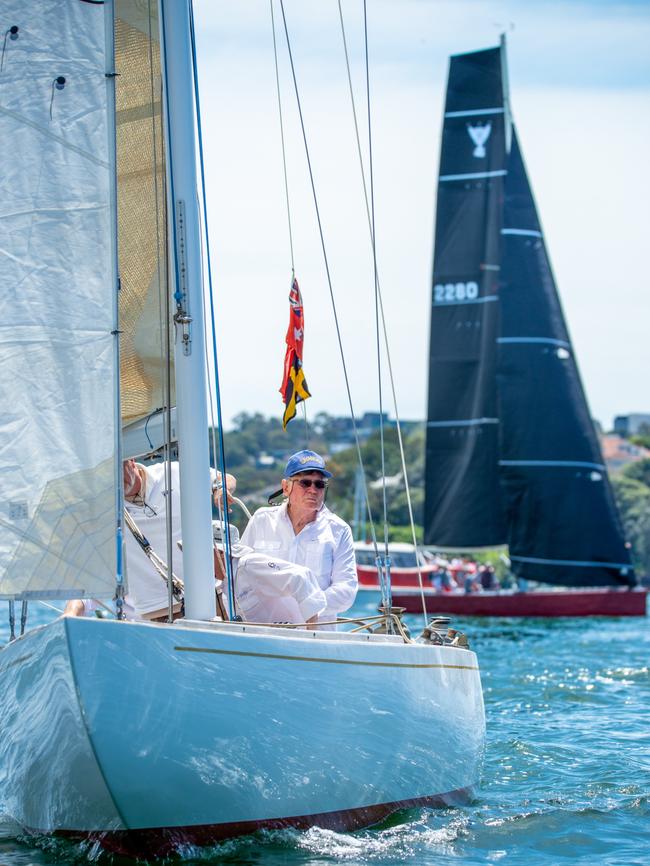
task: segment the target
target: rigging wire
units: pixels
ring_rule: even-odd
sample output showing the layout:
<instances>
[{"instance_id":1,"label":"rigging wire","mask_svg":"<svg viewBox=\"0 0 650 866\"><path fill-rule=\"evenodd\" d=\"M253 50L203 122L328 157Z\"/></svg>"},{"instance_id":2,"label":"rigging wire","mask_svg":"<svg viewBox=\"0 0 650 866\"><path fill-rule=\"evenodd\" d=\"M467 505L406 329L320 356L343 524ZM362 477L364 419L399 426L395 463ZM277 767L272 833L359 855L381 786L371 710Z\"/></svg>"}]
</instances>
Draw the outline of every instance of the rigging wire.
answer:
<instances>
[{"instance_id":1,"label":"rigging wire","mask_svg":"<svg viewBox=\"0 0 650 866\"><path fill-rule=\"evenodd\" d=\"M281 142L283 169L289 238L292 276L291 283L292 288L295 278L295 265L290 200L289 191L285 141L280 82L275 21L273 0L269 0L270 8L273 43L275 75ZM304 423L305 447L309 448L310 431L307 416L306 401L302 399L301 403Z\"/></svg>"},{"instance_id":2,"label":"rigging wire","mask_svg":"<svg viewBox=\"0 0 650 866\"><path fill-rule=\"evenodd\" d=\"M305 432L305 445L308 450L309 448L310 429L307 416L306 404L306 400L302 400L301 404L302 408L304 424Z\"/></svg>"},{"instance_id":3,"label":"rigging wire","mask_svg":"<svg viewBox=\"0 0 650 866\"><path fill-rule=\"evenodd\" d=\"M10 628L9 642L15 641L15 603L13 599L8 600L9 629Z\"/></svg>"},{"instance_id":4,"label":"rigging wire","mask_svg":"<svg viewBox=\"0 0 650 866\"><path fill-rule=\"evenodd\" d=\"M282 153L284 180L290 250L292 274L292 284L295 274L294 251L288 180L283 118L279 74L278 58L273 0L269 0L270 7L273 41L276 85Z\"/></svg>"},{"instance_id":5,"label":"rigging wire","mask_svg":"<svg viewBox=\"0 0 650 866\"><path fill-rule=\"evenodd\" d=\"M154 68L152 20L152 6L149 0L148 7L149 82L150 91L152 153L155 211L156 241L156 260L158 291L158 306L161 367L164 371L163 428L164 432L163 441L164 482L166 497L165 520L166 546L166 576L168 592L168 621L172 623L175 603L173 591L173 502L171 494L172 482L171 465L172 459L171 408L172 378L171 343L171 300L169 290L169 261L168 232L164 236L164 243L161 244L161 217L166 223L167 215L167 195L164 186L162 193L162 209L157 166L159 142L163 140L162 129L159 139L155 113L156 86L154 78ZM161 247L163 251L164 263L161 268ZM145 425L145 433L148 439L147 427L149 417ZM160 100L162 106L162 80ZM162 126L162 111L159 119Z\"/></svg>"},{"instance_id":6,"label":"rigging wire","mask_svg":"<svg viewBox=\"0 0 650 866\"><path fill-rule=\"evenodd\" d=\"M121 285L119 267L118 242L117 135L116 111L117 79L115 75L116 55L115 43L113 39L110 52L111 70L106 72L107 88L107 98L110 109L110 158L111 170L114 180L111 184L111 229L114 241L111 255L114 281L112 303L113 328L112 333L114 337L113 348L114 375L113 398L114 448L114 469L115 499L114 503L115 537L115 593L114 597L117 619L124 620L125 573L124 568L124 537L123 514L124 507L123 460L122 403L120 382L121 360L120 297ZM109 18L113 31L115 27L115 11L113 8Z\"/></svg>"},{"instance_id":7,"label":"rigging wire","mask_svg":"<svg viewBox=\"0 0 650 866\"><path fill-rule=\"evenodd\" d=\"M337 310L333 289L322 224L311 163L296 75L283 0L280 0L280 4L297 105L302 133L317 221L327 280L333 313L346 390L353 428L358 459L360 466L364 467L358 431L351 393L349 379L342 342ZM379 556L375 529L364 470L364 489L372 540L376 556ZM385 583L385 576L383 570L378 570L378 574L382 599L382 604L389 608L389 593Z\"/></svg>"},{"instance_id":8,"label":"rigging wire","mask_svg":"<svg viewBox=\"0 0 650 866\"><path fill-rule=\"evenodd\" d=\"M395 384L381 289L378 270L376 274L377 284L377 292L385 344L385 349L394 409L403 476L413 544L416 551L416 562L423 614L425 627L428 621L422 574L419 560L417 555L418 549L410 488L408 477ZM371 217L359 130L349 59L346 35L341 4L341 0L338 0L339 14L353 118L359 163L370 236L373 249L375 249L373 224Z\"/></svg>"},{"instance_id":9,"label":"rigging wire","mask_svg":"<svg viewBox=\"0 0 650 866\"><path fill-rule=\"evenodd\" d=\"M378 558L377 566L384 569L387 599L388 605L385 612L388 613L392 604L390 570L390 559L388 545L388 521L384 431L380 330L379 317L378 280L376 244L374 183L371 118L367 17L367 6L365 0L363 4L364 22L364 34L366 89L366 97L369 157L368 164L370 187L371 217L371 237L372 243L376 341L380 439L384 541L384 555L383 560Z\"/></svg>"},{"instance_id":10,"label":"rigging wire","mask_svg":"<svg viewBox=\"0 0 650 866\"><path fill-rule=\"evenodd\" d=\"M63 612L63 610L43 600L39 599L38 598L37 603L58 613L60 616ZM111 613L115 614L115 612L111 609Z\"/></svg>"},{"instance_id":11,"label":"rigging wire","mask_svg":"<svg viewBox=\"0 0 650 866\"><path fill-rule=\"evenodd\" d=\"M216 338L216 325L209 236L204 156L199 91L198 69L197 64L193 4L190 0L189 16L195 100L197 121L197 130L201 179L201 189L203 209L203 223L205 236L207 271L209 291L211 320L211 331L215 384L215 393L219 434L218 438L220 457L222 501L227 510L226 465L218 366L218 360ZM229 520L223 520L225 528L225 554L226 568L229 590L229 615L231 620L235 618L234 599L234 580L231 556L231 541Z\"/></svg>"}]
</instances>

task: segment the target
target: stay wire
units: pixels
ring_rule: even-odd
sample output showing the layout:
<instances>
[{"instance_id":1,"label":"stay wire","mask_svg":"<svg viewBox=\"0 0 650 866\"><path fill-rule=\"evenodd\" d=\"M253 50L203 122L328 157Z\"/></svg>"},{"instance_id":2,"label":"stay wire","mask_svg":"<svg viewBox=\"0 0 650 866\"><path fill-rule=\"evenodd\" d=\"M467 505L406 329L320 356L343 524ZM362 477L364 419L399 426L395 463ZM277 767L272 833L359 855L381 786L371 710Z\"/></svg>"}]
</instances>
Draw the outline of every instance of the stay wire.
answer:
<instances>
[{"instance_id":1,"label":"stay wire","mask_svg":"<svg viewBox=\"0 0 650 866\"><path fill-rule=\"evenodd\" d=\"M295 278L295 265L292 226L289 190L284 129L281 94L275 20L273 0L269 0L270 6L276 86L281 143L286 205L292 273L291 288ZM306 401L302 400L302 409L304 424L305 448L309 449L309 426L307 418Z\"/></svg>"},{"instance_id":2,"label":"stay wire","mask_svg":"<svg viewBox=\"0 0 650 866\"><path fill-rule=\"evenodd\" d=\"M375 300L375 318L377 361L377 374L379 413L380 441L384 538L384 561L377 564L385 569L385 581L387 593L385 613L388 614L392 605L390 571L390 560L388 546L388 522L384 430L380 331L379 314L378 282L376 243L374 181L371 115L368 34L367 25L367 5L365 0L363 4L364 20L365 71L366 75L366 99L368 134L368 167L369 171L371 211L374 296Z\"/></svg>"},{"instance_id":3,"label":"stay wire","mask_svg":"<svg viewBox=\"0 0 650 866\"><path fill-rule=\"evenodd\" d=\"M384 336L386 356L392 395L404 482L413 544L416 551L416 561L424 622L426 626L428 621L427 616L423 582L420 564L417 557L418 545L415 530L415 524L402 435L400 418L397 401L394 377L379 276L377 271L377 292L379 300L382 328ZM341 4L341 0L338 0L339 13L353 118L359 163L371 243L374 250L374 235L369 204L365 170L363 160L354 94L351 75L345 28Z\"/></svg>"},{"instance_id":4,"label":"stay wire","mask_svg":"<svg viewBox=\"0 0 650 866\"><path fill-rule=\"evenodd\" d=\"M294 252L291 215L285 145L284 128L281 97L281 91L279 77L279 70L273 0L269 0L270 4L275 70L280 132L285 192L290 250L292 273L292 283L295 276Z\"/></svg>"},{"instance_id":5,"label":"stay wire","mask_svg":"<svg viewBox=\"0 0 650 866\"><path fill-rule=\"evenodd\" d=\"M349 379L338 318L323 231L306 133L290 41L283 0L280 0L280 5L298 110L307 162L319 233L329 291L332 307L348 402L353 428L358 460L364 474L364 491L373 545L376 557L379 557L376 534L369 497L365 471L351 393ZM383 571L378 569L378 573L382 598L382 602L386 603L387 595Z\"/></svg>"},{"instance_id":6,"label":"stay wire","mask_svg":"<svg viewBox=\"0 0 650 866\"><path fill-rule=\"evenodd\" d=\"M156 235L159 324L161 367L164 371L163 442L164 479L166 498L165 516L168 602L168 621L173 622L174 597L173 592L173 499L171 495L172 482L171 463L171 366L171 301L169 291L169 252L166 231L165 240L161 245L161 210L157 163L159 140L157 134L157 127L155 107L156 87L154 79L154 68L151 0L149 0L147 17L149 30L149 58L149 72L153 166ZM166 191L163 186L162 199L162 220L166 223L167 215ZM164 270L161 266L161 246L163 250L164 262ZM164 137L161 128L160 143ZM162 112L159 120L162 125Z\"/></svg>"},{"instance_id":7,"label":"stay wire","mask_svg":"<svg viewBox=\"0 0 650 866\"><path fill-rule=\"evenodd\" d=\"M114 374L113 397L114 395L113 416L115 428L114 435L115 531L115 592L114 597L118 620L123 619L123 610L125 591L125 555L123 527L124 494L123 479L123 455L122 400L120 382L121 356L121 339L120 316L121 303L120 294L121 287L118 250L118 208L117 173L117 126L115 113L117 80L113 74L116 64L116 51L114 38L110 48L110 70L107 70L107 101L110 108L110 170L113 178L110 195L111 205L111 233L113 239L111 253L114 282L112 304L113 328L112 333L114 337L113 350ZM110 9L106 11L112 34L114 32L115 10Z\"/></svg>"},{"instance_id":8,"label":"stay wire","mask_svg":"<svg viewBox=\"0 0 650 866\"><path fill-rule=\"evenodd\" d=\"M221 473L222 502L227 504L226 472L226 464L221 405L216 337L216 321L215 317L208 221L203 142L199 92L199 88L193 6L191 0L189 12L194 88L197 122L197 131L201 180L201 189L203 208L203 218L206 247L207 270L210 302L211 324L217 418L219 429L219 441ZM231 542L229 522L226 518L223 522L225 527L225 552L226 568L229 591L229 615L231 620L235 619L234 598L234 579L231 558Z\"/></svg>"}]
</instances>

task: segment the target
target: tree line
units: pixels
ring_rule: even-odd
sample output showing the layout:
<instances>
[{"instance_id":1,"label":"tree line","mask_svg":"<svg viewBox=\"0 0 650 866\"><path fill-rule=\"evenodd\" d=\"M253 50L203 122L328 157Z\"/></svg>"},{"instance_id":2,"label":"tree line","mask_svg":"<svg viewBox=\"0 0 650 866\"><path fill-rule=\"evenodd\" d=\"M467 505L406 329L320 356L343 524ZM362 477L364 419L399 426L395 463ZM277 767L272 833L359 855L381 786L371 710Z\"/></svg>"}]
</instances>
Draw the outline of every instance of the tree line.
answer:
<instances>
[{"instance_id":1,"label":"tree line","mask_svg":"<svg viewBox=\"0 0 650 866\"><path fill-rule=\"evenodd\" d=\"M328 465L334 475L328 491L328 505L351 524L355 514L355 490L358 461L356 446L351 441L351 428L346 420L321 412L307 423L298 415L284 432L279 418L268 418L260 414L241 413L234 420L234 428L224 435L226 466L238 479L237 492L251 510L267 503L269 493L277 490L287 457L304 447L329 456ZM629 465L611 479L627 539L630 543L636 572L642 576L650 574L650 458ZM393 425L384 427L384 452L385 474L388 480L387 507L390 541L411 541L407 496L404 484L397 430ZM424 459L425 429L423 423L402 431L405 459L418 541L422 540L424 489ZM378 534L383 539L383 493L380 481L382 473L380 431L373 431L360 445L368 486L368 498Z\"/></svg>"}]
</instances>

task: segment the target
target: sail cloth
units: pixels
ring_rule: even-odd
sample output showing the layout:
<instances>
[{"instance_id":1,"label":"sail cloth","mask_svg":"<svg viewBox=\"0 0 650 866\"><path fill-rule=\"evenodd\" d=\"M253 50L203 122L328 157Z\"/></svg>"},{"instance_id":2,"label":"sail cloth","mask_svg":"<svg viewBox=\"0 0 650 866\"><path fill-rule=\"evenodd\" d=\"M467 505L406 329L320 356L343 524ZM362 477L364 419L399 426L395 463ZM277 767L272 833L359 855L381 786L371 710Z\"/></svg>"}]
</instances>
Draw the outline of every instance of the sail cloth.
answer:
<instances>
[{"instance_id":1,"label":"sail cloth","mask_svg":"<svg viewBox=\"0 0 650 866\"><path fill-rule=\"evenodd\" d=\"M116 388L113 309L117 280L114 263L111 151L112 127L107 115L112 40L105 7L97 4L2 0L4 26L19 28L5 42L0 73L0 139L5 143L0 184L0 274L5 312L0 328L1 403L0 426L0 598L113 596L115 580L115 436L114 395Z\"/></svg>"},{"instance_id":2,"label":"sail cloth","mask_svg":"<svg viewBox=\"0 0 650 866\"><path fill-rule=\"evenodd\" d=\"M285 407L283 418L283 430L287 425L295 416L297 404L311 397L305 378L302 362L304 334L304 316L302 298L298 283L294 276L289 296L290 308L290 316L288 328L285 339L286 349L282 384L280 390Z\"/></svg>"},{"instance_id":3,"label":"sail cloth","mask_svg":"<svg viewBox=\"0 0 650 866\"><path fill-rule=\"evenodd\" d=\"M524 578L565 585L588 586L636 583L623 537L623 531L583 389L548 258L541 229L516 135L514 133L507 166L502 234L501 273L501 325L499 342L498 387L500 398L500 469L507 517L509 550L513 571Z\"/></svg>"},{"instance_id":4,"label":"sail cloth","mask_svg":"<svg viewBox=\"0 0 650 866\"><path fill-rule=\"evenodd\" d=\"M121 374L121 407L124 424L131 423L147 416L166 405L165 392L166 357L174 350L167 347L165 331L167 313L165 299L167 295L164 154L161 106L161 72L157 3L139 3L132 0L117 0L115 39L116 91L116 122L118 193L118 240L120 283ZM172 365L170 403L174 404L174 373Z\"/></svg>"},{"instance_id":5,"label":"sail cloth","mask_svg":"<svg viewBox=\"0 0 650 866\"><path fill-rule=\"evenodd\" d=\"M506 530L501 506L498 473L498 418L496 388L496 345L498 317L499 246L503 181L505 173L505 118L500 48L496 48L452 57L450 63L441 150L437 200L429 362L429 379L425 485L424 538L425 544L457 550L505 544Z\"/></svg>"}]
</instances>

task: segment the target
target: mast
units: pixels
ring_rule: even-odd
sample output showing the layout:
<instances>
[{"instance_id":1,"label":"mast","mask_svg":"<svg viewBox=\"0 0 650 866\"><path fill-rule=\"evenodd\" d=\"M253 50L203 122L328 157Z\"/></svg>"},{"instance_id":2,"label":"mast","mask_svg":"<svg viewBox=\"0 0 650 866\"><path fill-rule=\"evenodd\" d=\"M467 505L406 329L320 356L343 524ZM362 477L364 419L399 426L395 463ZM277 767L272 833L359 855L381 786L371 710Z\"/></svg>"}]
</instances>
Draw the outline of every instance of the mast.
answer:
<instances>
[{"instance_id":1,"label":"mast","mask_svg":"<svg viewBox=\"0 0 650 866\"><path fill-rule=\"evenodd\" d=\"M196 185L195 122L190 31L190 10L188 0L160 0L161 22L161 47L166 118L165 128L168 159L168 219L175 328L175 371L180 469L180 488L183 531L183 564L185 584L185 614L188 619L212 619L216 616L211 521L207 393L201 270L200 226Z\"/></svg>"},{"instance_id":2,"label":"mast","mask_svg":"<svg viewBox=\"0 0 650 866\"><path fill-rule=\"evenodd\" d=\"M509 154L511 149L512 133L512 116L509 85L509 80L506 47L506 33L501 33L500 38L501 74L504 112L504 125L505 147L506 153Z\"/></svg>"},{"instance_id":3,"label":"mast","mask_svg":"<svg viewBox=\"0 0 650 866\"><path fill-rule=\"evenodd\" d=\"M105 10L105 26L106 56L110 61L110 73L106 75L107 115L110 128L110 138L109 149L112 184L111 193L111 256L113 265L114 367L114 383L113 392L115 428L115 459L114 463L115 489L116 582L115 597L118 618L123 617L123 601L125 592L124 573L124 530L123 521L124 499L122 462L123 452L120 383L120 335L118 232L117 154L115 71L115 4L107 4Z\"/></svg>"}]
</instances>

